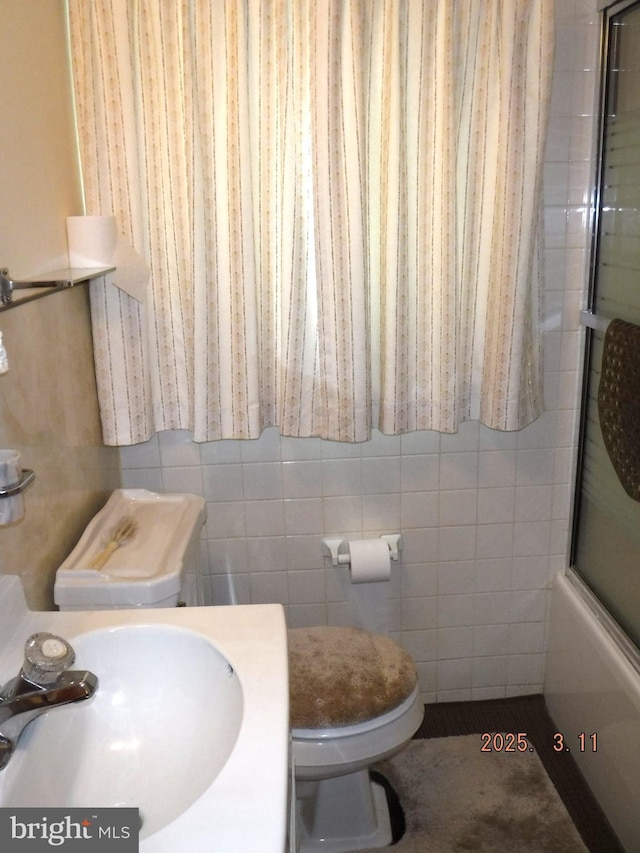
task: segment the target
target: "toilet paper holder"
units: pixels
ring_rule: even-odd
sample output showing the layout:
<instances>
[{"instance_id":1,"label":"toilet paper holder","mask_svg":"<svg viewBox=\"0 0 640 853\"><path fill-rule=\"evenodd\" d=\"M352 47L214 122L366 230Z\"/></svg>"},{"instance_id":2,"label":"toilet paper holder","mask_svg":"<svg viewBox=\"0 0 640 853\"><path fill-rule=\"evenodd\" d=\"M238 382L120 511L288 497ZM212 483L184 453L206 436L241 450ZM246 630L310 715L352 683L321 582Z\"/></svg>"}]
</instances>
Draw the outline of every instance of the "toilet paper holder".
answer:
<instances>
[{"instance_id":1,"label":"toilet paper holder","mask_svg":"<svg viewBox=\"0 0 640 853\"><path fill-rule=\"evenodd\" d=\"M344 553L344 548L347 546L348 540L339 538L323 538L322 545L323 554L330 557L334 566L350 563L350 553ZM399 558L399 553L402 549L403 545L402 536L399 532L390 534L384 534L379 537L386 541L390 550L390 558L396 562Z\"/></svg>"}]
</instances>

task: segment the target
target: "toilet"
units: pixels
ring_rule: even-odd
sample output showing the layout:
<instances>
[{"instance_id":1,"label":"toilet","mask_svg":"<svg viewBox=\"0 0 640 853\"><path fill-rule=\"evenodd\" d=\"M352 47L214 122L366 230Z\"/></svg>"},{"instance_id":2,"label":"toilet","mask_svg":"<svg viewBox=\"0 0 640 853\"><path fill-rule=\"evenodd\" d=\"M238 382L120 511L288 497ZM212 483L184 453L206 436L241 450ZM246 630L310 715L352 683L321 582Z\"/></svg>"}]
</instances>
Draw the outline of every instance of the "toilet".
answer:
<instances>
[{"instance_id":1,"label":"toilet","mask_svg":"<svg viewBox=\"0 0 640 853\"><path fill-rule=\"evenodd\" d=\"M410 656L387 636L349 627L313 627L288 630L290 681L291 761L296 806L290 851L341 853L392 844L392 829L385 789L370 778L369 767L401 750L418 730L423 718L424 708L419 696L415 666Z\"/></svg>"},{"instance_id":2,"label":"toilet","mask_svg":"<svg viewBox=\"0 0 640 853\"><path fill-rule=\"evenodd\" d=\"M88 524L76 546L57 570L54 586L54 601L61 611L74 610L157 608L204 604L199 563L200 534L205 518L205 503L203 498L189 494L160 494L143 489L117 489L110 496L106 504ZM132 518L135 524L135 531L128 541L112 553L102 569L91 568L91 563L103 549L112 531L123 518Z\"/></svg>"},{"instance_id":3,"label":"toilet","mask_svg":"<svg viewBox=\"0 0 640 853\"><path fill-rule=\"evenodd\" d=\"M387 636L349 627L313 627L288 630L291 729L292 813L289 853L340 853L389 845L393 837L385 787L370 778L369 767L404 748L422 722L424 708L419 696L415 666L410 656ZM88 525L72 552L57 570L53 597L60 610L87 610L170 607L203 604L199 567L199 537L205 517L205 500L195 495L159 494L143 489L117 489ZM109 534L123 517L133 517L137 530L128 542L113 552L101 570L90 567L109 539Z\"/></svg>"}]
</instances>

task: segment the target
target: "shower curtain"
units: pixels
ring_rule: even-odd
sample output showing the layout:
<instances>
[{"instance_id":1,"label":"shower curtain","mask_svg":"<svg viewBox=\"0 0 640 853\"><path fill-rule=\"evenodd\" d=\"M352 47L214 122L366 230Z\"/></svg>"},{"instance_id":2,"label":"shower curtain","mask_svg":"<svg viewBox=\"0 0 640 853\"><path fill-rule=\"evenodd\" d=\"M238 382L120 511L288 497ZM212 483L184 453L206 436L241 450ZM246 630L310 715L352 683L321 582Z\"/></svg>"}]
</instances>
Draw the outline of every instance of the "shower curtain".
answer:
<instances>
[{"instance_id":1,"label":"shower curtain","mask_svg":"<svg viewBox=\"0 0 640 853\"><path fill-rule=\"evenodd\" d=\"M116 214L122 231L152 267L150 291L144 306L106 283L92 284L91 299L97 377L105 443L122 445L148 440L156 430L191 429L195 441L257 437L265 426L277 425L281 433L356 442L369 438L372 427L395 434L421 428L453 433L463 420L476 419L497 430L521 429L541 413L538 246L541 172L553 57L553 0L137 0L69 0L71 47L80 152L88 214Z\"/></svg>"}]
</instances>

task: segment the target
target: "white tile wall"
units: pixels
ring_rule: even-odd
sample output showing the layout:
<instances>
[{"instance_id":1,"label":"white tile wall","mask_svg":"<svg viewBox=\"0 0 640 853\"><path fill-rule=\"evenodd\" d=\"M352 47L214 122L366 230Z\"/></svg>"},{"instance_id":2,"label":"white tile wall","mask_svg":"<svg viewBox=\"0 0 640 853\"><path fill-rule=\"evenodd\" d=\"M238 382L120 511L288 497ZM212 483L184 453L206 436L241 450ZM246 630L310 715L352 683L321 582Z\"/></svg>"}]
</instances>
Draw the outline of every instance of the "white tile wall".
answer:
<instances>
[{"instance_id":1,"label":"white tile wall","mask_svg":"<svg viewBox=\"0 0 640 853\"><path fill-rule=\"evenodd\" d=\"M214 603L280 602L285 605L290 626L345 623L355 618L344 568L331 568L321 554L321 537L330 533L356 538L399 529L404 536L404 550L389 585L390 630L416 660L426 701L499 697L541 691L544 670L549 580L566 563L582 337L579 322L587 267L596 73L599 29L594 0L557 0L557 52L546 162L545 227L545 415L519 434L494 432L476 423L465 424L454 436L423 432L393 438L375 432L370 442L353 445L310 439L282 438L271 428L257 441L222 441L198 446L185 431L164 432L144 445L121 449L124 486L199 493L207 499L208 518L202 539L207 598Z\"/></svg>"}]
</instances>

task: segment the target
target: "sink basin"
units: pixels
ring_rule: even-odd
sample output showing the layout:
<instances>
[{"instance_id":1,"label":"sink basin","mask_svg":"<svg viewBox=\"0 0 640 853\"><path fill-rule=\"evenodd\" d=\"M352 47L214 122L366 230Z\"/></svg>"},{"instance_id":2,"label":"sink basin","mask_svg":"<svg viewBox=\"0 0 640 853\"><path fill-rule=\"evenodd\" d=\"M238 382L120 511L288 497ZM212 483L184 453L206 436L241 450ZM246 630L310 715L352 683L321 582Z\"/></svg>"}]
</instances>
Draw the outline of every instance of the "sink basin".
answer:
<instances>
[{"instance_id":1,"label":"sink basin","mask_svg":"<svg viewBox=\"0 0 640 853\"><path fill-rule=\"evenodd\" d=\"M91 700L48 710L27 726L7 767L0 772L0 807L95 807L126 806L140 808L140 853L198 853L202 851L281 853L285 848L288 738L288 681L285 622L280 605L233 606L111 611L28 612L18 578L0 576L0 685L16 674L21 665L24 640L35 631L49 631L68 639L77 654L74 668L91 670L100 682Z\"/></svg>"},{"instance_id":2,"label":"sink basin","mask_svg":"<svg viewBox=\"0 0 640 853\"><path fill-rule=\"evenodd\" d=\"M140 809L142 839L172 822L210 786L232 753L240 730L243 711L242 692L238 678L228 661L203 637L183 629L159 625L119 627L75 637L76 667L99 674L99 687L92 700L49 712L26 729L8 769L2 800L3 806L50 806L83 807L132 806Z\"/></svg>"}]
</instances>

